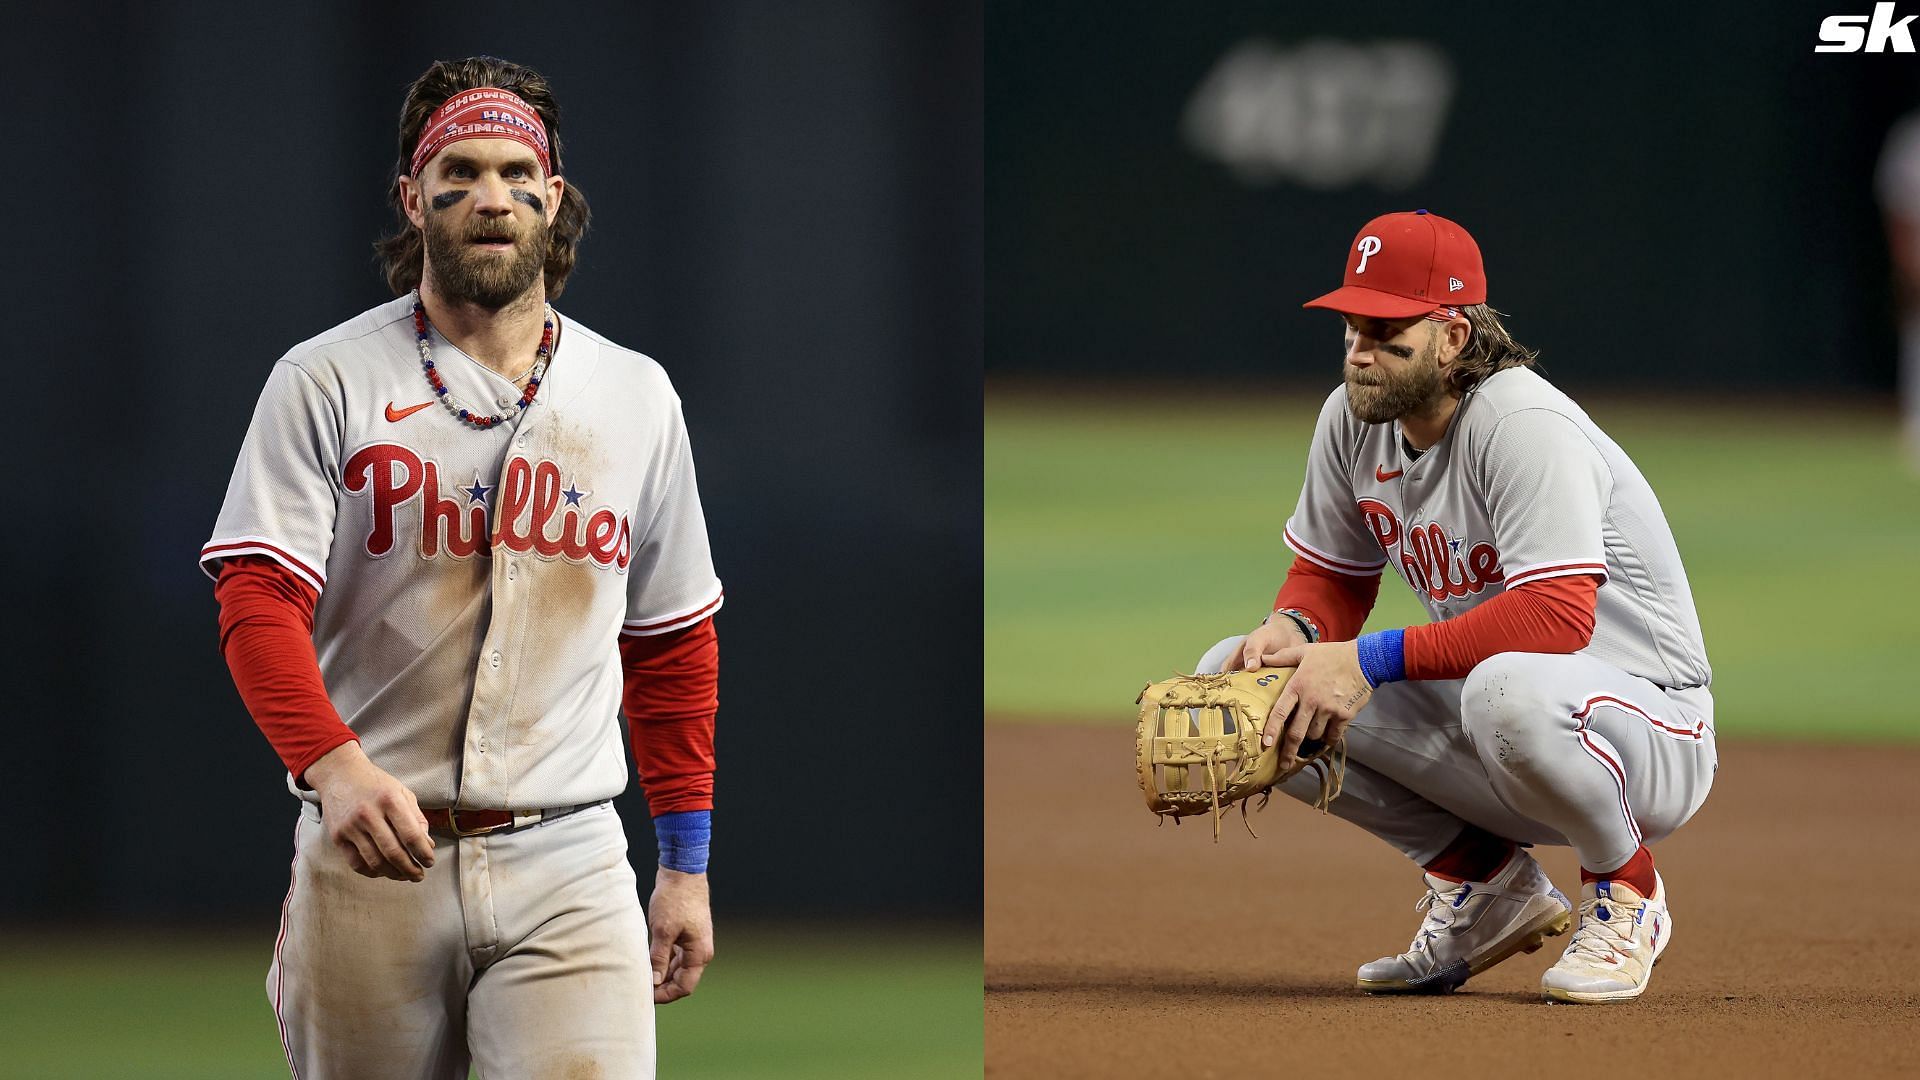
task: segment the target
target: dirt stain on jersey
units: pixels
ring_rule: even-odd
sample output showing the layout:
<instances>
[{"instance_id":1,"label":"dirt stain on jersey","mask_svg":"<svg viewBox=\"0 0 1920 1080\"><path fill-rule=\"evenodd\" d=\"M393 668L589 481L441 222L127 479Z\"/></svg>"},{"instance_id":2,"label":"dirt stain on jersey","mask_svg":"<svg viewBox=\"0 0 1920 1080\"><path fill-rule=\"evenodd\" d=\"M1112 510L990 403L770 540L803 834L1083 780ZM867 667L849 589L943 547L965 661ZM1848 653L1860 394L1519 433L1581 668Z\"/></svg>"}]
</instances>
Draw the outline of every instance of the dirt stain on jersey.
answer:
<instances>
[{"instance_id":1,"label":"dirt stain on jersey","mask_svg":"<svg viewBox=\"0 0 1920 1080\"><path fill-rule=\"evenodd\" d=\"M412 1053L442 1036L448 995L460 993L464 982L457 971L458 912L445 904L457 868L451 847L439 847L427 881L416 883L364 878L347 867L344 855L327 841L323 823L311 823L297 871L304 875L289 906L290 927L283 948L284 1014L299 1016L318 1045L307 1048L311 1054L327 1047L352 1046L384 1059L392 1052Z\"/></svg>"},{"instance_id":2,"label":"dirt stain on jersey","mask_svg":"<svg viewBox=\"0 0 1920 1080\"><path fill-rule=\"evenodd\" d=\"M601 471L597 451L598 437L584 425L550 415L530 436L531 449L556 462L566 477L585 480L599 475Z\"/></svg>"},{"instance_id":3,"label":"dirt stain on jersey","mask_svg":"<svg viewBox=\"0 0 1920 1080\"><path fill-rule=\"evenodd\" d=\"M463 739L477 684L478 668L494 611L493 592L494 560L483 555L466 559L438 558L425 561L412 592L423 607L419 622L444 643L443 647L457 652L463 644L468 661L459 682L440 690L426 708L449 710L447 737L456 763L448 779L452 790L430 794L450 797L458 791L463 778L458 747ZM417 680L422 692L433 693L434 680Z\"/></svg>"},{"instance_id":4,"label":"dirt stain on jersey","mask_svg":"<svg viewBox=\"0 0 1920 1080\"><path fill-rule=\"evenodd\" d=\"M566 668L587 664L604 648L610 661L624 603L626 577L597 564L526 556L520 558L520 580L527 586L522 595L526 646L522 653L523 662ZM552 734L541 735L541 716L526 717L526 726L515 734L521 745L533 745ZM536 677L546 680L566 675L566 671L547 671Z\"/></svg>"},{"instance_id":5,"label":"dirt stain on jersey","mask_svg":"<svg viewBox=\"0 0 1920 1080\"><path fill-rule=\"evenodd\" d=\"M542 1069L537 1075L542 1080L601 1080L607 1075L599 1062L588 1058L570 1055L565 1059L555 1062Z\"/></svg>"},{"instance_id":6,"label":"dirt stain on jersey","mask_svg":"<svg viewBox=\"0 0 1920 1080\"><path fill-rule=\"evenodd\" d=\"M1496 752L1497 759L1504 764L1517 764L1518 751L1510 738L1502 731L1495 729L1493 735L1498 745Z\"/></svg>"},{"instance_id":7,"label":"dirt stain on jersey","mask_svg":"<svg viewBox=\"0 0 1920 1080\"><path fill-rule=\"evenodd\" d=\"M431 627L442 628L464 621L478 626L483 634L491 606L491 581L494 568L492 560L484 556L456 559L443 556L423 560L427 565L419 576L422 580L417 593L425 621Z\"/></svg>"},{"instance_id":8,"label":"dirt stain on jersey","mask_svg":"<svg viewBox=\"0 0 1920 1080\"><path fill-rule=\"evenodd\" d=\"M610 569L591 563L574 563L559 559L529 559L533 567L532 587L530 599L532 622L537 626L572 629L587 618L593 610L595 598L602 589L624 594L626 578Z\"/></svg>"}]
</instances>

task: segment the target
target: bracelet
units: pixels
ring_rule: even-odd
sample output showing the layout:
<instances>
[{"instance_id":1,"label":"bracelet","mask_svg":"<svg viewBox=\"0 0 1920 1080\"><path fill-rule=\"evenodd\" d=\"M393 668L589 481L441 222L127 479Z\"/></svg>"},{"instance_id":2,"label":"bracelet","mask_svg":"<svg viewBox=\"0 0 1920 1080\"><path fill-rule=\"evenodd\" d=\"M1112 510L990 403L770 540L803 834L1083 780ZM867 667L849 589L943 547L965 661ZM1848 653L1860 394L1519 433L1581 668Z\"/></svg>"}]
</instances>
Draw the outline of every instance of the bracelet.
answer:
<instances>
[{"instance_id":1,"label":"bracelet","mask_svg":"<svg viewBox=\"0 0 1920 1080\"><path fill-rule=\"evenodd\" d=\"M663 813L653 818L659 852L659 864L664 868L691 874L705 873L707 869L711 830L711 810L695 810Z\"/></svg>"},{"instance_id":2,"label":"bracelet","mask_svg":"<svg viewBox=\"0 0 1920 1080\"><path fill-rule=\"evenodd\" d=\"M1308 643L1317 643L1320 639L1319 630L1305 613L1295 609L1278 609L1268 616L1269 621L1273 615L1281 615L1290 619L1298 628ZM1267 620L1262 620L1264 625Z\"/></svg>"}]
</instances>

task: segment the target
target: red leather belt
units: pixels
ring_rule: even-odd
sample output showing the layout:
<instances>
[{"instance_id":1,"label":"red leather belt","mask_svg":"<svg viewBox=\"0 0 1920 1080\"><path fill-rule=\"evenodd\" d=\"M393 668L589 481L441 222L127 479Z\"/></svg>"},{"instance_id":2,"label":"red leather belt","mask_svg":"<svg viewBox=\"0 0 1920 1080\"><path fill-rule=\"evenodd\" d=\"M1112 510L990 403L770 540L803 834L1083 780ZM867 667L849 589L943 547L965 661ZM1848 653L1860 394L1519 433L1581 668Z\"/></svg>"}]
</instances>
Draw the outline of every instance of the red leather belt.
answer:
<instances>
[{"instance_id":1,"label":"red leather belt","mask_svg":"<svg viewBox=\"0 0 1920 1080\"><path fill-rule=\"evenodd\" d=\"M592 803L548 809L516 812L510 810L455 808L423 808L430 832L449 837L470 837L554 820L601 803Z\"/></svg>"}]
</instances>

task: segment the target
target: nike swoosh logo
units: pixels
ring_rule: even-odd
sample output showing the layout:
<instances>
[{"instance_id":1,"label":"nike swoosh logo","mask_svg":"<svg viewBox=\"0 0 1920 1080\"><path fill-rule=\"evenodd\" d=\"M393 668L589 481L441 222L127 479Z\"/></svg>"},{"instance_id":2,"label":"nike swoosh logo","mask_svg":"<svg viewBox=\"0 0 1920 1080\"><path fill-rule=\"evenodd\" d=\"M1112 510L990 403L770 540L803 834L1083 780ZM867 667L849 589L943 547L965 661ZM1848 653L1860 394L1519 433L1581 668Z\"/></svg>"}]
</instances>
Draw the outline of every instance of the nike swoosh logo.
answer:
<instances>
[{"instance_id":1,"label":"nike swoosh logo","mask_svg":"<svg viewBox=\"0 0 1920 1080\"><path fill-rule=\"evenodd\" d=\"M1377 466L1376 471L1376 479L1380 482L1386 482L1403 475L1404 468L1390 472L1385 471L1384 466Z\"/></svg>"},{"instance_id":2,"label":"nike swoosh logo","mask_svg":"<svg viewBox=\"0 0 1920 1080\"><path fill-rule=\"evenodd\" d=\"M385 410L385 418L390 422L398 422L415 413L430 406L435 402L429 401L402 409L396 409L391 401L387 404Z\"/></svg>"}]
</instances>

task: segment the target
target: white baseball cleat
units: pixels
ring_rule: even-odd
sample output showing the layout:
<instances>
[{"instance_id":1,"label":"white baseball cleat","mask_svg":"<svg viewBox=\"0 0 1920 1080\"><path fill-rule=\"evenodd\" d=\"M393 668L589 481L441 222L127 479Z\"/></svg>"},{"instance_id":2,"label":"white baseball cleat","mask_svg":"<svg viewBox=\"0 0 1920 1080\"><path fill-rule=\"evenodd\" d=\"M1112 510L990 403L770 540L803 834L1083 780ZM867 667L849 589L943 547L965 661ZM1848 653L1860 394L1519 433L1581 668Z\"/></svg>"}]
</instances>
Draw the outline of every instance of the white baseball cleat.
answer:
<instances>
[{"instance_id":1,"label":"white baseball cleat","mask_svg":"<svg viewBox=\"0 0 1920 1080\"><path fill-rule=\"evenodd\" d=\"M1424 876L1429 890L1415 908L1427 914L1407 952L1360 966L1356 986L1371 993L1452 992L1474 975L1520 952L1536 952L1547 937L1564 933L1571 924L1572 906L1527 852L1517 849L1490 881L1457 883L1429 874Z\"/></svg>"},{"instance_id":2,"label":"white baseball cleat","mask_svg":"<svg viewBox=\"0 0 1920 1080\"><path fill-rule=\"evenodd\" d=\"M1542 990L1549 999L1580 1003L1604 1003L1637 999L1647 986L1653 966L1672 938L1672 921L1667 906L1664 885L1657 872L1654 896L1644 898L1622 881L1601 881L1583 885L1580 909L1581 923L1562 958L1543 975Z\"/></svg>"}]
</instances>

